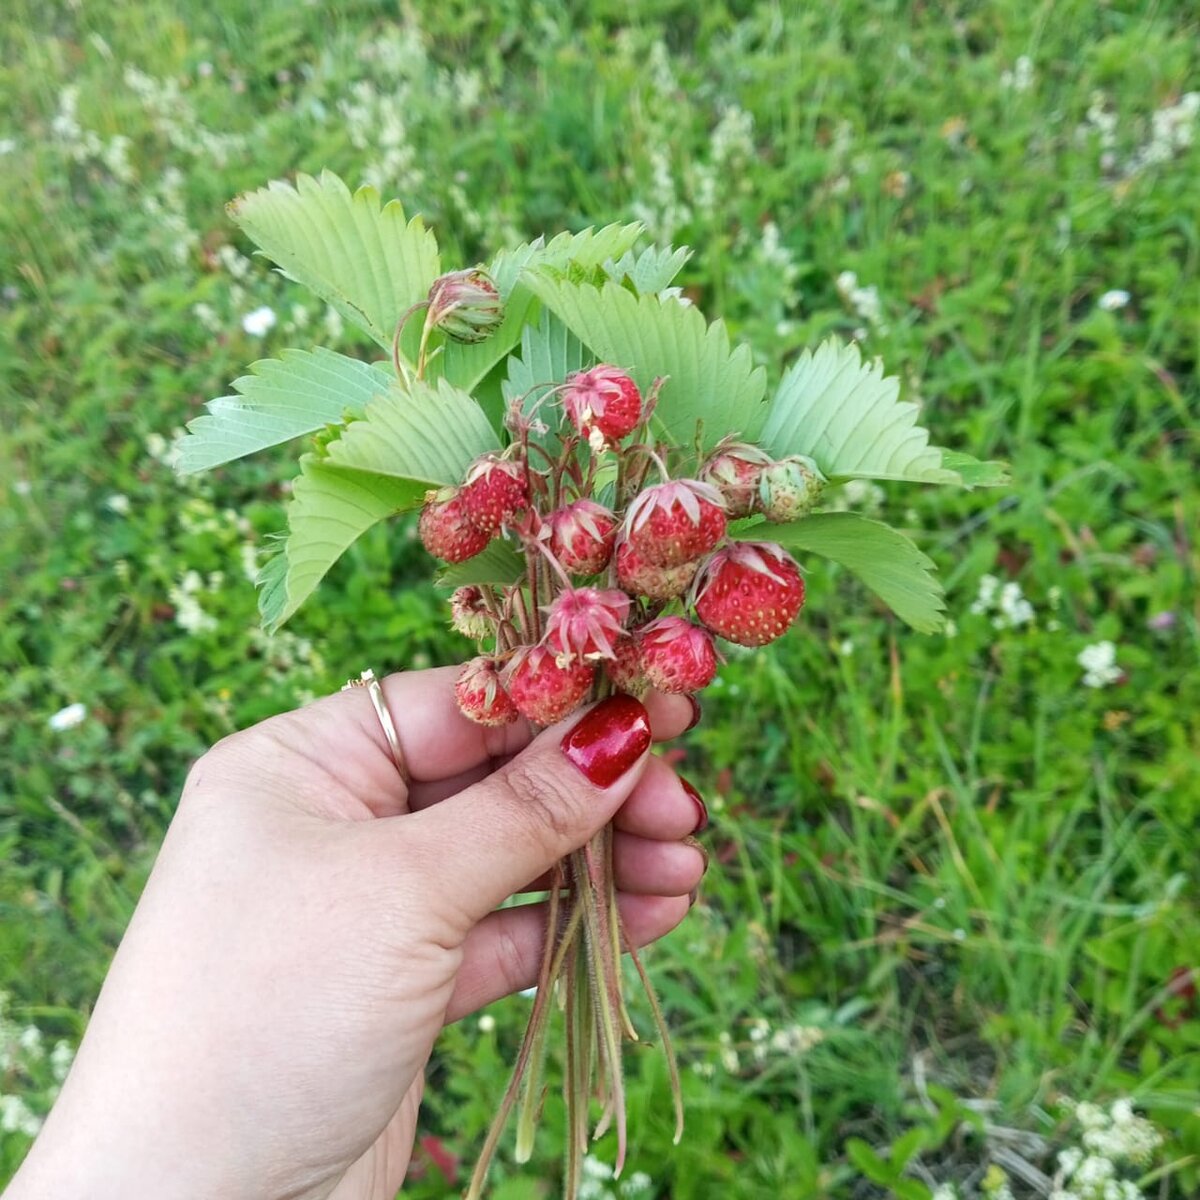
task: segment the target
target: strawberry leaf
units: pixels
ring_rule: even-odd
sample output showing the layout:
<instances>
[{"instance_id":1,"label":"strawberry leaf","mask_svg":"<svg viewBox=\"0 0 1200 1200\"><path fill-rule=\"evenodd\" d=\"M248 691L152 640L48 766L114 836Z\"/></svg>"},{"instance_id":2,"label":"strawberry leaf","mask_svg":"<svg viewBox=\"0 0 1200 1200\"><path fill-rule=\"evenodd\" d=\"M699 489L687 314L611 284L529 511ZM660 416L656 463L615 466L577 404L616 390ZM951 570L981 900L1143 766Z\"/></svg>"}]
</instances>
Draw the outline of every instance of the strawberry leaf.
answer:
<instances>
[{"instance_id":1,"label":"strawberry leaf","mask_svg":"<svg viewBox=\"0 0 1200 1200\"><path fill-rule=\"evenodd\" d=\"M603 361L628 369L644 392L658 376L668 377L659 398L656 421L665 436L679 445L691 447L698 434L705 450L731 432L751 439L757 435L766 414L762 399L765 389L765 371L754 365L747 345L731 349L726 328L721 320L708 325L698 310L675 299L636 295L611 280L601 288L553 278L548 273L534 272L529 275L529 287L556 316Z\"/></svg>"},{"instance_id":2,"label":"strawberry leaf","mask_svg":"<svg viewBox=\"0 0 1200 1200\"><path fill-rule=\"evenodd\" d=\"M583 368L586 352L582 344L566 326L549 312L544 312L536 326L526 326L522 333L520 352L508 359L507 377L501 387L505 400L509 405L520 396L526 396L525 406L527 410L545 394L547 385L562 383L568 375Z\"/></svg>"},{"instance_id":3,"label":"strawberry leaf","mask_svg":"<svg viewBox=\"0 0 1200 1200\"><path fill-rule=\"evenodd\" d=\"M367 407L361 420L353 421L327 449L328 463L332 466L390 476L420 483L422 490L459 483L473 460L483 453L500 448L497 436L478 404L464 392L445 381L413 381L409 386L393 380L389 388L375 397Z\"/></svg>"},{"instance_id":4,"label":"strawberry leaf","mask_svg":"<svg viewBox=\"0 0 1200 1200\"><path fill-rule=\"evenodd\" d=\"M377 191L365 186L352 194L339 177L326 170L319 179L300 174L294 186L280 180L235 199L227 207L230 217L288 277L300 282L389 351L399 319L410 306L423 299L441 269L436 241L419 216L407 221L398 200L381 207Z\"/></svg>"},{"instance_id":5,"label":"strawberry leaf","mask_svg":"<svg viewBox=\"0 0 1200 1200\"><path fill-rule=\"evenodd\" d=\"M483 551L463 563L447 565L435 576L435 584L440 587L451 589L469 585L487 585L508 586L523 578L526 570L525 560L510 543L500 539L494 539Z\"/></svg>"},{"instance_id":6,"label":"strawberry leaf","mask_svg":"<svg viewBox=\"0 0 1200 1200\"><path fill-rule=\"evenodd\" d=\"M391 371L323 348L312 351L284 350L280 358L261 360L251 365L250 374L235 380L232 386L237 395L217 398L207 404L207 413L192 420L180 445L179 472L188 474L213 467L342 421L349 415L359 417L372 397L390 385Z\"/></svg>"},{"instance_id":7,"label":"strawberry leaf","mask_svg":"<svg viewBox=\"0 0 1200 1200\"><path fill-rule=\"evenodd\" d=\"M806 350L781 379L759 441L775 457L799 454L811 457L830 479L871 478L968 486L993 486L1005 481L1003 464L983 464L965 455L954 455L929 444L929 433L917 423L918 405L899 400L899 380L884 375L880 364L863 362L857 346L828 339L813 352Z\"/></svg>"},{"instance_id":8,"label":"strawberry leaf","mask_svg":"<svg viewBox=\"0 0 1200 1200\"><path fill-rule=\"evenodd\" d=\"M614 281L618 283L628 280L639 294L657 293L668 287L692 255L692 251L687 247L649 247L638 253L629 250L618 260L609 260L604 263L605 273Z\"/></svg>"},{"instance_id":9,"label":"strawberry leaf","mask_svg":"<svg viewBox=\"0 0 1200 1200\"><path fill-rule=\"evenodd\" d=\"M942 629L945 623L944 596L933 561L904 535L886 525L851 513L826 513L782 525L758 523L739 530L737 536L754 540L774 541L794 553L814 553L845 566L892 609L897 616L919 632L934 633Z\"/></svg>"},{"instance_id":10,"label":"strawberry leaf","mask_svg":"<svg viewBox=\"0 0 1200 1200\"><path fill-rule=\"evenodd\" d=\"M301 474L294 480L292 496L287 506L288 534L280 550L266 562L259 576L261 617L268 631L277 630L300 606L346 549L365 531L382 519L419 505L427 488L425 483L368 472L340 470L310 454L301 459Z\"/></svg>"}]
</instances>

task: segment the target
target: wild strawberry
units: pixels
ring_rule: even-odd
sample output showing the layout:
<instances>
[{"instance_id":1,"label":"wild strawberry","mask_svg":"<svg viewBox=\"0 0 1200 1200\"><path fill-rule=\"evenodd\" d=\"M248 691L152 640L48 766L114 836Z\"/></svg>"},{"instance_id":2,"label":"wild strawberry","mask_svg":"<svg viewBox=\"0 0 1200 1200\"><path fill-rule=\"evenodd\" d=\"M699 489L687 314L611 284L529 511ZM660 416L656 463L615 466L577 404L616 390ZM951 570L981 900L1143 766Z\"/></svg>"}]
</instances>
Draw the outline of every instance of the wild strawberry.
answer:
<instances>
[{"instance_id":1,"label":"wild strawberry","mask_svg":"<svg viewBox=\"0 0 1200 1200\"><path fill-rule=\"evenodd\" d=\"M699 473L700 480L714 485L724 498L729 516L735 518L745 517L752 512L758 492L759 480L764 470L773 460L757 446L743 443L732 443L726 445L704 464Z\"/></svg>"},{"instance_id":2,"label":"wild strawberry","mask_svg":"<svg viewBox=\"0 0 1200 1200\"><path fill-rule=\"evenodd\" d=\"M605 663L605 670L610 681L617 689L641 699L651 687L642 666L641 650L636 636L624 635L615 642L613 658Z\"/></svg>"},{"instance_id":3,"label":"wild strawberry","mask_svg":"<svg viewBox=\"0 0 1200 1200\"><path fill-rule=\"evenodd\" d=\"M503 305L494 282L484 270L475 268L447 273L434 281L428 294L428 308L426 318L429 325L440 330L455 341L470 343L484 341L503 321Z\"/></svg>"},{"instance_id":4,"label":"wild strawberry","mask_svg":"<svg viewBox=\"0 0 1200 1200\"><path fill-rule=\"evenodd\" d=\"M552 724L566 716L581 704L591 688L595 677L595 667L589 662L577 662L560 666L553 651L543 645L524 648L512 661L505 677L510 697L519 711L532 721L540 725Z\"/></svg>"},{"instance_id":5,"label":"wild strawberry","mask_svg":"<svg viewBox=\"0 0 1200 1200\"><path fill-rule=\"evenodd\" d=\"M703 567L695 587L695 610L700 620L712 631L732 642L746 646L764 645L783 634L795 619L804 602L804 583L795 561L780 547L771 543L735 542L714 554Z\"/></svg>"},{"instance_id":6,"label":"wild strawberry","mask_svg":"<svg viewBox=\"0 0 1200 1200\"><path fill-rule=\"evenodd\" d=\"M624 529L627 540L646 562L665 567L673 567L701 558L716 546L726 532L725 503L720 493L713 485L695 480L683 480L656 485L642 491L629 506Z\"/></svg>"},{"instance_id":7,"label":"wild strawberry","mask_svg":"<svg viewBox=\"0 0 1200 1200\"><path fill-rule=\"evenodd\" d=\"M494 661L486 657L478 657L465 664L458 677L455 686L455 693L458 705L463 714L475 723L487 726L505 725L514 721L521 715L502 685Z\"/></svg>"},{"instance_id":8,"label":"wild strawberry","mask_svg":"<svg viewBox=\"0 0 1200 1200\"><path fill-rule=\"evenodd\" d=\"M570 376L562 395L563 406L573 426L598 451L605 442L615 443L633 431L642 417L642 398L635 382L627 373L614 366L601 364Z\"/></svg>"},{"instance_id":9,"label":"wild strawberry","mask_svg":"<svg viewBox=\"0 0 1200 1200\"><path fill-rule=\"evenodd\" d=\"M591 575L602 571L610 560L616 535L617 521L611 511L593 500L581 499L551 513L547 520L551 530L550 549L567 573L578 575Z\"/></svg>"},{"instance_id":10,"label":"wild strawberry","mask_svg":"<svg viewBox=\"0 0 1200 1200\"><path fill-rule=\"evenodd\" d=\"M683 594L691 584L699 566L699 559L669 568L647 563L629 541L620 541L617 546L616 557L618 582L625 591L657 601L666 601Z\"/></svg>"},{"instance_id":11,"label":"wild strawberry","mask_svg":"<svg viewBox=\"0 0 1200 1200\"><path fill-rule=\"evenodd\" d=\"M679 616L668 616L652 621L640 630L637 637L642 669L648 682L660 692L678 694L698 691L711 683L717 669L717 656L713 636L709 631Z\"/></svg>"},{"instance_id":12,"label":"wild strawberry","mask_svg":"<svg viewBox=\"0 0 1200 1200\"><path fill-rule=\"evenodd\" d=\"M501 459L492 454L485 454L469 468L461 488L465 516L477 529L490 536L522 510L528 504L528 482L525 465L521 462Z\"/></svg>"},{"instance_id":13,"label":"wild strawberry","mask_svg":"<svg viewBox=\"0 0 1200 1200\"><path fill-rule=\"evenodd\" d=\"M613 658L614 643L621 634L630 608L630 598L622 591L579 588L560 593L552 604L547 618L545 643L563 661L586 659Z\"/></svg>"},{"instance_id":14,"label":"wild strawberry","mask_svg":"<svg viewBox=\"0 0 1200 1200\"><path fill-rule=\"evenodd\" d=\"M471 639L477 641L488 635L492 628L492 623L488 617L482 591L478 586L464 586L455 590L450 599L453 629Z\"/></svg>"},{"instance_id":15,"label":"wild strawberry","mask_svg":"<svg viewBox=\"0 0 1200 1200\"><path fill-rule=\"evenodd\" d=\"M490 539L489 535L479 530L467 520L461 494L453 489L433 493L423 508L418 523L418 533L426 549L435 557L451 563L463 562L477 554L486 547Z\"/></svg>"},{"instance_id":16,"label":"wild strawberry","mask_svg":"<svg viewBox=\"0 0 1200 1200\"><path fill-rule=\"evenodd\" d=\"M799 455L788 457L772 464L763 471L760 477L757 501L757 507L770 522L781 522L795 520L808 514L823 490L826 479L812 459Z\"/></svg>"}]
</instances>

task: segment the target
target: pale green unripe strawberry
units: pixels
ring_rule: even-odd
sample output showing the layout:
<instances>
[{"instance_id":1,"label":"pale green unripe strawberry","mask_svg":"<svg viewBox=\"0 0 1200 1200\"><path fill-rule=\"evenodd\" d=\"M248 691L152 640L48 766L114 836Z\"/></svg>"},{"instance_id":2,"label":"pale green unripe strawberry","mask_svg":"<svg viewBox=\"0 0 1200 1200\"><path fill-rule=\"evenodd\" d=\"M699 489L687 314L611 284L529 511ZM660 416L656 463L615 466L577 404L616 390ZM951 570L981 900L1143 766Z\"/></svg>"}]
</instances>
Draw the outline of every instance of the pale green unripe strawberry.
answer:
<instances>
[{"instance_id":1,"label":"pale green unripe strawberry","mask_svg":"<svg viewBox=\"0 0 1200 1200\"><path fill-rule=\"evenodd\" d=\"M797 455L787 457L766 467L759 478L757 508L771 522L788 522L807 515L812 509L824 488L827 481L813 460L804 456Z\"/></svg>"}]
</instances>

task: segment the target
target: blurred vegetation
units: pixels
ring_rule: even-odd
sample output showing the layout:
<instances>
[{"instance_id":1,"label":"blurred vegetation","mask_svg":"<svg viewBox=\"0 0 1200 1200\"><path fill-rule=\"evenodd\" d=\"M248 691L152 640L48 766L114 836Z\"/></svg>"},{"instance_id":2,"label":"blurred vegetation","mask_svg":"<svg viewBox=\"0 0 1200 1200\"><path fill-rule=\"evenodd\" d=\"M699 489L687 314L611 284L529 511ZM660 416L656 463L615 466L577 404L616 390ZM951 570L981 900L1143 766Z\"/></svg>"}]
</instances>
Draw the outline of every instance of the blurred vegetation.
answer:
<instances>
[{"instance_id":1,"label":"blurred vegetation","mask_svg":"<svg viewBox=\"0 0 1200 1200\"><path fill-rule=\"evenodd\" d=\"M77 1040L193 756L222 734L336 687L350 673L455 660L461 653L407 523L367 535L282 635L262 636L246 571L281 520L290 450L182 482L168 466L174 434L255 357L315 342L371 353L241 244L221 205L267 179L327 166L424 212L453 263L542 232L631 218L696 251L681 280L699 304L753 344L771 372L828 333L857 338L897 374L939 443L1013 462L1016 485L1002 496L860 488L843 503L884 509L936 558L948 582L953 636L924 639L897 626L844 573L813 563L803 627L769 652L731 661L682 753L685 770L711 802L714 864L693 917L649 957L684 1059L690 1132L674 1152L662 1062L652 1050L632 1067L633 1167L651 1177L645 1195L678 1198L1047 1195L1068 1130L1067 1101L1132 1099L1166 1139L1154 1166L1119 1169L1155 1197L1200 1191L1200 968L1197 599L1200 86L1194 6L1116 1L785 4L737 2L406 4L215 0L202 5L9 2L0 24L0 745L0 1182L16 1167L65 1063L49 1046ZM412 1197L445 1196L450 1162L473 1155L505 1080L526 1003L519 996L446 1032L433 1070ZM501 1200L554 1195L559 1130L550 1111L544 1146L525 1170L501 1163ZM1080 651L1114 645L1110 682L1087 687ZM278 319L261 340L241 320L265 305ZM52 729L50 717L77 701L88 710L78 725ZM594 1195L635 1195L598 1177Z\"/></svg>"}]
</instances>

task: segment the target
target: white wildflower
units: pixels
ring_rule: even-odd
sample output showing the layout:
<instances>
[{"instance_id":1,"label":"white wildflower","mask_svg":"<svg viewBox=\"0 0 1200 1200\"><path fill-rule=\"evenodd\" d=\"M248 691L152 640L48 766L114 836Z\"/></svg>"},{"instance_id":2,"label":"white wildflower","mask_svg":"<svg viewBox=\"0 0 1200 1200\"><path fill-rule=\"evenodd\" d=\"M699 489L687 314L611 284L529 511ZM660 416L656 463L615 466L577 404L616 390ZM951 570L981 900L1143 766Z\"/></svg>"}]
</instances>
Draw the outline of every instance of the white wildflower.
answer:
<instances>
[{"instance_id":1,"label":"white wildflower","mask_svg":"<svg viewBox=\"0 0 1200 1200\"><path fill-rule=\"evenodd\" d=\"M1076 662L1084 669L1083 685L1092 688L1101 688L1112 684L1119 680L1123 673L1116 663L1116 646L1110 641L1102 641L1087 646L1077 654ZM1079 1113L1085 1110L1089 1112L1097 1107L1092 1105L1080 1105L1076 1114L1081 1123L1087 1126L1089 1122Z\"/></svg>"},{"instance_id":2,"label":"white wildflower","mask_svg":"<svg viewBox=\"0 0 1200 1200\"><path fill-rule=\"evenodd\" d=\"M954 1184L944 1183L938 1185L932 1193L931 1200L958 1200L958 1192Z\"/></svg>"},{"instance_id":3,"label":"white wildflower","mask_svg":"<svg viewBox=\"0 0 1200 1200\"><path fill-rule=\"evenodd\" d=\"M1101 310L1111 312L1125 308L1131 300L1131 294L1125 289L1112 289L1103 293L1097 301L1097 305Z\"/></svg>"},{"instance_id":4,"label":"white wildflower","mask_svg":"<svg viewBox=\"0 0 1200 1200\"><path fill-rule=\"evenodd\" d=\"M75 702L59 710L48 719L49 728L55 732L64 732L79 726L87 717L87 706L81 702Z\"/></svg>"},{"instance_id":5,"label":"white wildflower","mask_svg":"<svg viewBox=\"0 0 1200 1200\"><path fill-rule=\"evenodd\" d=\"M1000 590L997 605L999 612L993 623L996 628L1016 628L1031 623L1034 618L1034 609L1028 600L1024 598L1019 584L1013 580L1004 584Z\"/></svg>"},{"instance_id":6,"label":"white wildflower","mask_svg":"<svg viewBox=\"0 0 1200 1200\"><path fill-rule=\"evenodd\" d=\"M214 308L208 304L201 301L192 306L192 313L200 325L209 333L217 333L221 327L221 322Z\"/></svg>"},{"instance_id":7,"label":"white wildflower","mask_svg":"<svg viewBox=\"0 0 1200 1200\"><path fill-rule=\"evenodd\" d=\"M970 612L977 615L989 611L993 606L1000 584L999 579L992 574L985 574L980 578L977 597L970 607Z\"/></svg>"},{"instance_id":8,"label":"white wildflower","mask_svg":"<svg viewBox=\"0 0 1200 1200\"><path fill-rule=\"evenodd\" d=\"M1022 55L1016 61L1012 70L1005 70L1000 77L1000 86L1005 89L1020 93L1028 92L1033 85L1034 77L1032 60L1026 55Z\"/></svg>"},{"instance_id":9,"label":"white wildflower","mask_svg":"<svg viewBox=\"0 0 1200 1200\"><path fill-rule=\"evenodd\" d=\"M0 1130L7 1133L18 1133L30 1138L36 1137L41 1128L42 1119L32 1112L21 1098L15 1095L1 1095L0 1100Z\"/></svg>"},{"instance_id":10,"label":"white wildflower","mask_svg":"<svg viewBox=\"0 0 1200 1200\"><path fill-rule=\"evenodd\" d=\"M10 154L16 150L18 143L14 138L6 137L0 139L0 157Z\"/></svg>"},{"instance_id":11,"label":"white wildflower","mask_svg":"<svg viewBox=\"0 0 1200 1200\"><path fill-rule=\"evenodd\" d=\"M277 319L275 312L269 306L261 306L242 317L242 328L250 336L262 338L276 325Z\"/></svg>"},{"instance_id":12,"label":"white wildflower","mask_svg":"<svg viewBox=\"0 0 1200 1200\"><path fill-rule=\"evenodd\" d=\"M825 1040L825 1031L818 1027L795 1024L778 1030L771 1036L771 1048L777 1053L794 1056L803 1055Z\"/></svg>"},{"instance_id":13,"label":"white wildflower","mask_svg":"<svg viewBox=\"0 0 1200 1200\"><path fill-rule=\"evenodd\" d=\"M854 642L850 639L844 639L839 644L838 650L840 655L844 657L848 657L854 653Z\"/></svg>"},{"instance_id":14,"label":"white wildflower","mask_svg":"<svg viewBox=\"0 0 1200 1200\"><path fill-rule=\"evenodd\" d=\"M489 1014L483 1014L478 1021L478 1028L481 1033L489 1034L495 1031L496 1025L495 1018Z\"/></svg>"},{"instance_id":15,"label":"white wildflower","mask_svg":"<svg viewBox=\"0 0 1200 1200\"><path fill-rule=\"evenodd\" d=\"M635 1197L646 1193L651 1190L653 1183L652 1179L647 1173L638 1171L621 1184L620 1193L623 1197Z\"/></svg>"},{"instance_id":16,"label":"white wildflower","mask_svg":"<svg viewBox=\"0 0 1200 1200\"><path fill-rule=\"evenodd\" d=\"M728 1031L722 1031L718 1036L719 1048L719 1058L724 1069L732 1074L739 1071L741 1066L738 1054L732 1043L732 1037Z\"/></svg>"},{"instance_id":17,"label":"white wildflower","mask_svg":"<svg viewBox=\"0 0 1200 1200\"><path fill-rule=\"evenodd\" d=\"M109 496L105 502L107 508L111 511L122 516L129 514L131 503L127 495L121 494L114 494Z\"/></svg>"},{"instance_id":18,"label":"white wildflower","mask_svg":"<svg viewBox=\"0 0 1200 1200\"><path fill-rule=\"evenodd\" d=\"M53 1075L57 1083L61 1084L65 1078L73 1062L75 1055L75 1049L70 1043L64 1040L58 1040L52 1050L50 1056L50 1064Z\"/></svg>"},{"instance_id":19,"label":"white wildflower","mask_svg":"<svg viewBox=\"0 0 1200 1200\"><path fill-rule=\"evenodd\" d=\"M882 318L882 306L878 290L875 286L860 286L857 273L846 269L837 276L836 287L843 300L853 312L857 316L882 333L887 333L887 327Z\"/></svg>"},{"instance_id":20,"label":"white wildflower","mask_svg":"<svg viewBox=\"0 0 1200 1200\"><path fill-rule=\"evenodd\" d=\"M342 338L344 331L344 324L340 312L331 306L327 306L323 322L326 335L331 341L336 342Z\"/></svg>"}]
</instances>

